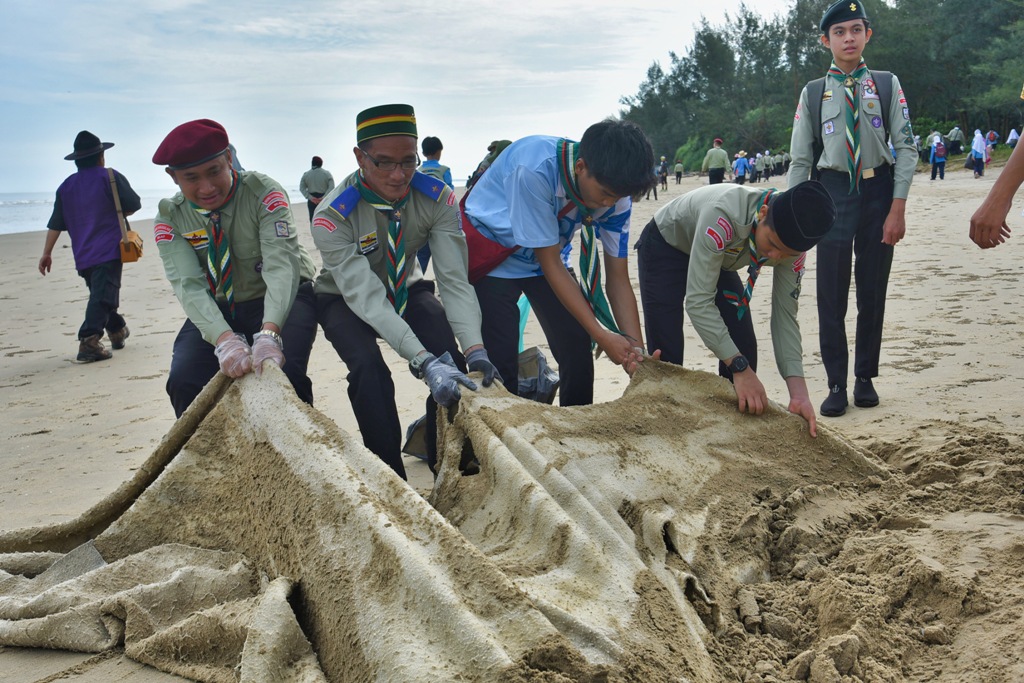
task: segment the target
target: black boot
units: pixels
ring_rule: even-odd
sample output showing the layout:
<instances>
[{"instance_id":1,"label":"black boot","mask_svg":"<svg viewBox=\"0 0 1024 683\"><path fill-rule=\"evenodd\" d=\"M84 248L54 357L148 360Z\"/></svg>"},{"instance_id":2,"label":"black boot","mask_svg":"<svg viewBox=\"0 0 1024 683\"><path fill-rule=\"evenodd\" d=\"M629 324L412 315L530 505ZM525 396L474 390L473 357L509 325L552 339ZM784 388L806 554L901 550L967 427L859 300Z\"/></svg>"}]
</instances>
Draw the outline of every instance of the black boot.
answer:
<instances>
[{"instance_id":1,"label":"black boot","mask_svg":"<svg viewBox=\"0 0 1024 683\"><path fill-rule=\"evenodd\" d=\"M830 385L830 391L829 395L821 405L820 410L821 415L827 417L837 417L845 414L848 403L846 387L837 385Z\"/></svg>"},{"instance_id":2,"label":"black boot","mask_svg":"<svg viewBox=\"0 0 1024 683\"><path fill-rule=\"evenodd\" d=\"M879 404L879 397L873 386L871 378L862 378L858 377L855 381L853 392L855 406L865 408L874 407Z\"/></svg>"}]
</instances>

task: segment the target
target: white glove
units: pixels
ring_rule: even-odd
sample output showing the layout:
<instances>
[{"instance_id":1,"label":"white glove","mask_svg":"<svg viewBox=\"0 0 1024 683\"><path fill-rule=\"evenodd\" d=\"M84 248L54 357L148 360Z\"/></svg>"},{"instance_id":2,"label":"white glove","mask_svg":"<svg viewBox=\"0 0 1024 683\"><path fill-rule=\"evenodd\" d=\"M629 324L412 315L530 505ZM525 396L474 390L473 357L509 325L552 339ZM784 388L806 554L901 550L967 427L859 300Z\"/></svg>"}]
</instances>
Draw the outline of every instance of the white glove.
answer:
<instances>
[{"instance_id":1,"label":"white glove","mask_svg":"<svg viewBox=\"0 0 1024 683\"><path fill-rule=\"evenodd\" d=\"M215 354L219 362L221 372L231 378L240 378L252 369L252 362L250 354L250 348L244 336L236 333L215 346Z\"/></svg>"},{"instance_id":2,"label":"white glove","mask_svg":"<svg viewBox=\"0 0 1024 683\"><path fill-rule=\"evenodd\" d=\"M279 368L284 366L285 358L283 351L283 342L278 334L264 331L265 332L255 334L252 349L252 367L258 377L261 376L262 368L264 361L270 360L274 362Z\"/></svg>"}]
</instances>

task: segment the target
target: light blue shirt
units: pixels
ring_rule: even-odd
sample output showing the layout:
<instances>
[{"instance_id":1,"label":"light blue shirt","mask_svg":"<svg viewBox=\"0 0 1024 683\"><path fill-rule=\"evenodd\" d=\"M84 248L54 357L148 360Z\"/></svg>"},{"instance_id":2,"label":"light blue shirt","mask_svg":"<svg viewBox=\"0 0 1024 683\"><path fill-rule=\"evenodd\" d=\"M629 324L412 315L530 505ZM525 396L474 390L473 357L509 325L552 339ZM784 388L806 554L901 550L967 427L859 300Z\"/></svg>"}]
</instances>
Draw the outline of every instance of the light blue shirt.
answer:
<instances>
[{"instance_id":1,"label":"light blue shirt","mask_svg":"<svg viewBox=\"0 0 1024 683\"><path fill-rule=\"evenodd\" d=\"M535 248L558 246L567 267L571 243L581 224L580 212L567 196L558 175L557 151L559 138L547 136L530 136L516 141L502 152L473 188L465 203L465 210L469 219L486 237L506 246L521 246L488 275L508 279L542 276L543 272L534 252ZM595 233L606 255L627 259L631 208L631 198L625 197L607 209L594 214Z\"/></svg>"}]
</instances>

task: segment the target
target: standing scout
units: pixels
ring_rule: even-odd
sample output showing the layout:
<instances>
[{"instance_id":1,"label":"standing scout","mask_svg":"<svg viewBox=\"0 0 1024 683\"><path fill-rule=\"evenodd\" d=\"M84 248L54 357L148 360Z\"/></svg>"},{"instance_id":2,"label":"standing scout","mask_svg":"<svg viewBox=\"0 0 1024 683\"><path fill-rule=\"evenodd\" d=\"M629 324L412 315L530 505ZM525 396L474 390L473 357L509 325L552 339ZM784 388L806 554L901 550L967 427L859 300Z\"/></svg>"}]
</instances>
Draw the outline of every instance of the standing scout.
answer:
<instances>
[{"instance_id":1,"label":"standing scout","mask_svg":"<svg viewBox=\"0 0 1024 683\"><path fill-rule=\"evenodd\" d=\"M731 168L727 153L722 147L723 141L719 138L715 138L713 142L713 147L707 151L702 163L701 170L698 176L707 173L709 180L709 184L718 184L724 181L726 170Z\"/></svg>"},{"instance_id":2,"label":"standing scout","mask_svg":"<svg viewBox=\"0 0 1024 683\"><path fill-rule=\"evenodd\" d=\"M649 349L660 348L662 361L683 364L683 305L704 344L719 358L719 374L733 380L740 412L761 414L768 403L765 390L757 375L757 345L749 304L757 277L764 266L773 266L771 328L776 364L790 391L789 411L807 419L812 435L816 435L816 420L803 375L801 336L797 317L798 299L806 254L830 228L835 216L834 204L820 182L806 181L783 193L736 185L706 186L690 192L661 207L638 240L639 281ZM747 269L746 286L735 271Z\"/></svg>"},{"instance_id":3,"label":"standing scout","mask_svg":"<svg viewBox=\"0 0 1024 683\"><path fill-rule=\"evenodd\" d=\"M606 120L588 127L580 142L545 136L530 136L516 141L499 156L464 199L463 226L470 244L470 267L483 314L483 337L510 392L518 395L518 299L524 293L536 313L557 364L560 378L560 406L592 404L595 372L592 341L631 375L643 357L642 339L635 295L630 284L627 257L632 198L656 185L653 150L642 130L630 122ZM581 234L580 267L582 282L577 283L569 266L567 249L579 229ZM607 277L607 300L602 286L597 244L601 243Z\"/></svg>"},{"instance_id":4,"label":"standing scout","mask_svg":"<svg viewBox=\"0 0 1024 683\"><path fill-rule=\"evenodd\" d=\"M66 231L70 236L76 269L87 285L89 292L84 321L78 332L79 347L77 361L92 362L111 358L111 352L99 341L106 329L113 349L123 349L130 332L119 311L122 268L120 241L122 237L113 191L114 183L125 215L130 215L141 209L141 201L124 176L114 170L105 168L105 153L114 143L104 142L88 131L81 131L74 140L73 151L64 160L74 160L78 170L61 184L57 191L38 270L44 277L52 268L52 251L61 233Z\"/></svg>"},{"instance_id":5,"label":"standing scout","mask_svg":"<svg viewBox=\"0 0 1024 683\"><path fill-rule=\"evenodd\" d=\"M181 124L167 135L152 158L155 164L162 165L181 191L174 198L161 200L154 226L155 238L168 280L188 317L175 340L167 388L176 416L180 416L218 370L231 377L240 377L253 369L259 374L266 359L281 366L301 400L313 404L312 384L305 371L316 332L315 306L312 283L316 271L307 252L299 245L286 192L276 181L260 173L233 170L227 132L217 122L203 119Z\"/></svg>"},{"instance_id":6,"label":"standing scout","mask_svg":"<svg viewBox=\"0 0 1024 683\"><path fill-rule=\"evenodd\" d=\"M401 456L401 426L395 401L395 386L376 339L382 338L408 362L412 373L427 383L427 460L432 469L436 456L436 403L448 407L460 399L459 383L475 391L476 385L464 373L468 369L482 372L485 387L500 378L481 343L481 314L474 291L467 279L466 240L460 229L454 194L442 181L418 172L416 116L411 105L393 104L374 107L357 114L355 157L359 168L323 200L314 217L311 232L325 264L316 282L317 315L321 327L348 369L348 392L365 445L404 479L405 471ZM430 245L442 303L434 296L434 282L423 279L413 257L424 244ZM455 337L466 352L464 360Z\"/></svg>"},{"instance_id":7,"label":"standing scout","mask_svg":"<svg viewBox=\"0 0 1024 683\"><path fill-rule=\"evenodd\" d=\"M311 221L316 208L324 196L334 188L335 184L333 177L330 172L323 168L323 159L318 156L313 156L311 162L311 168L303 174L300 180L299 188L300 192L307 200L307 206L310 220Z\"/></svg>"},{"instance_id":8,"label":"standing scout","mask_svg":"<svg viewBox=\"0 0 1024 683\"><path fill-rule=\"evenodd\" d=\"M835 225L818 246L816 258L820 348L830 393L820 407L822 416L840 416L846 412L849 353L845 323L849 295L852 257L856 258L857 319L854 370L854 404L860 407L874 407L880 401L871 381L878 373L886 293L895 244L904 237L906 200L917 161L908 107L896 75L869 71L861 55L872 34L861 0L840 0L826 10L820 24L822 44L832 51L833 60L827 76L804 86L794 120L791 149L793 157L788 179L790 188L814 175L824 184L838 209ZM886 139L891 137L896 154L894 159Z\"/></svg>"}]
</instances>

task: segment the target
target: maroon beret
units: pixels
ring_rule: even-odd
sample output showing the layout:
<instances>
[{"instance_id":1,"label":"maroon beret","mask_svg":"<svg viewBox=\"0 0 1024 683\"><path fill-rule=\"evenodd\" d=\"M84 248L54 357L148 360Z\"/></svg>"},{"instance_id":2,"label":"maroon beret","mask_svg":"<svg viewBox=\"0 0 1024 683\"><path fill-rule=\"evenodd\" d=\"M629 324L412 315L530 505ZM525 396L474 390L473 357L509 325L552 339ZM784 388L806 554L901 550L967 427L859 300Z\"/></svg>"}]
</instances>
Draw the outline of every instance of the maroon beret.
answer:
<instances>
[{"instance_id":1,"label":"maroon beret","mask_svg":"<svg viewBox=\"0 0 1024 683\"><path fill-rule=\"evenodd\" d=\"M229 144L228 136L224 128L217 122L207 119L199 119L182 124L173 129L164 139L156 151L152 159L153 163L166 166L170 169L175 170L195 166L211 160L227 151Z\"/></svg>"}]
</instances>

